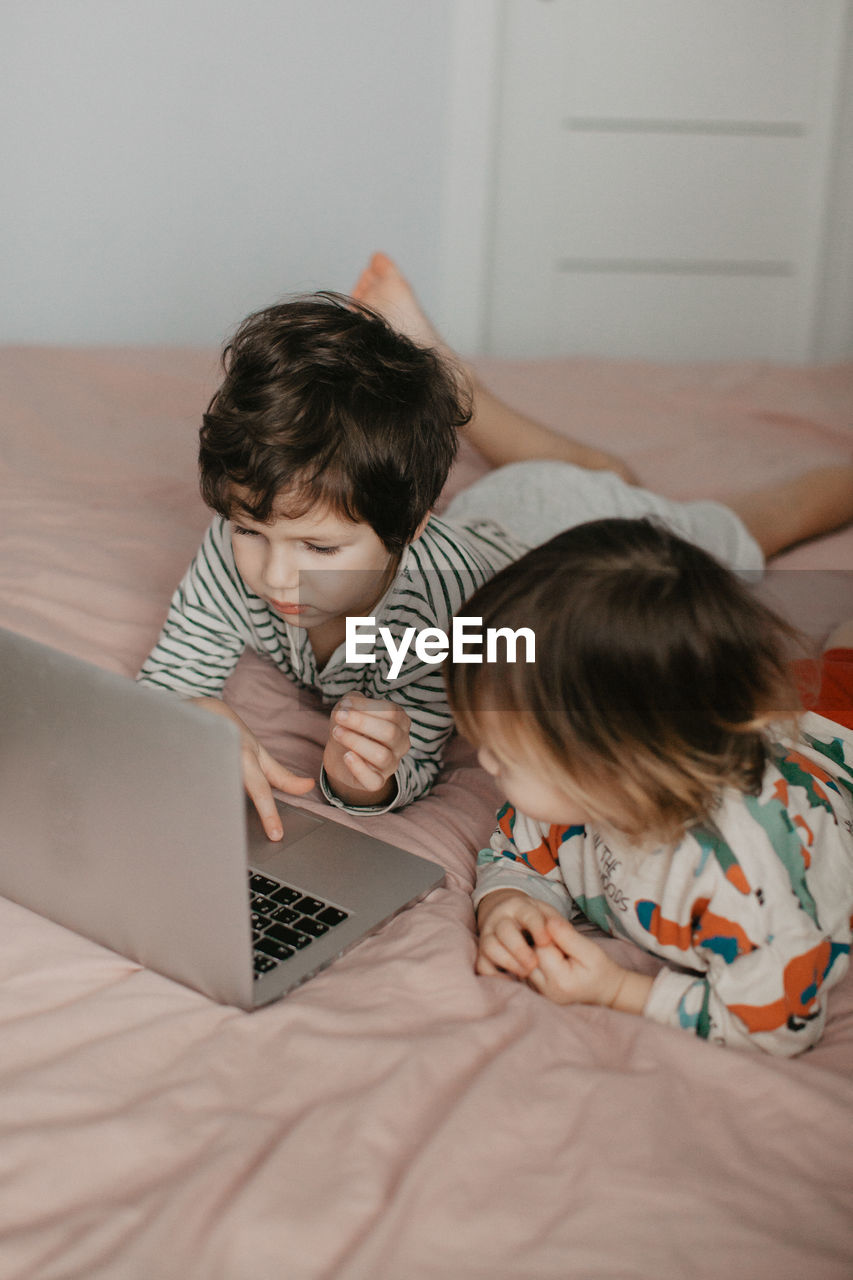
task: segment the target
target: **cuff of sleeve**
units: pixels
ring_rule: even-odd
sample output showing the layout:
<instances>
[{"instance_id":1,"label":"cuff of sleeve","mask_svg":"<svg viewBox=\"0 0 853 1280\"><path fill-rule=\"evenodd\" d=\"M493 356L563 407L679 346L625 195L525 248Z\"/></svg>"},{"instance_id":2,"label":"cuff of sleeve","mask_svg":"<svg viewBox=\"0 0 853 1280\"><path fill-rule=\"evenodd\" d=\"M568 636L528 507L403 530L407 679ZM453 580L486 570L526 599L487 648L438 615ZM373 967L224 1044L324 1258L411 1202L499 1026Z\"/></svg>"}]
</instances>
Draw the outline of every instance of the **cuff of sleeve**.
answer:
<instances>
[{"instance_id":1,"label":"cuff of sleeve","mask_svg":"<svg viewBox=\"0 0 853 1280\"><path fill-rule=\"evenodd\" d=\"M383 804L375 805L358 806L348 804L335 794L328 779L324 766L321 766L319 780L320 788L324 797L331 805L348 813L367 816L379 815L390 811L399 805L399 784L397 790L390 800Z\"/></svg>"},{"instance_id":2,"label":"cuff of sleeve","mask_svg":"<svg viewBox=\"0 0 853 1280\"><path fill-rule=\"evenodd\" d=\"M643 1012L644 1016L662 1025L679 1026L695 1030L703 1007L707 986L706 980L698 975L680 973L665 967L656 975L648 995Z\"/></svg>"},{"instance_id":3,"label":"cuff of sleeve","mask_svg":"<svg viewBox=\"0 0 853 1280\"><path fill-rule=\"evenodd\" d=\"M574 913L572 901L567 892L549 884L544 878L538 875L514 871L510 865L504 866L493 863L478 867L476 884L472 895L474 910L478 907L480 902L490 893L503 889L512 889L552 906L569 920Z\"/></svg>"}]
</instances>

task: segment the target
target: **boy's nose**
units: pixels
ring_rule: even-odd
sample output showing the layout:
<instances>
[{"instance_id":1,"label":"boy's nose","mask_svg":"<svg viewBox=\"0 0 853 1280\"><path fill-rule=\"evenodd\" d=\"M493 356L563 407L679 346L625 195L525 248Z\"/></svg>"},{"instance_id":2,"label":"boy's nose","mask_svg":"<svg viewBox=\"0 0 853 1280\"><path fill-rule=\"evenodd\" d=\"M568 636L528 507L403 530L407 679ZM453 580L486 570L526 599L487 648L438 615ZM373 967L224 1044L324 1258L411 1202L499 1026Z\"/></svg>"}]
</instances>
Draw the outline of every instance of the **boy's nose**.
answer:
<instances>
[{"instance_id":1,"label":"boy's nose","mask_svg":"<svg viewBox=\"0 0 853 1280\"><path fill-rule=\"evenodd\" d=\"M299 583L299 574L296 565L286 553L281 551L277 551L269 556L265 568L265 577L267 586L278 591L296 593Z\"/></svg>"}]
</instances>

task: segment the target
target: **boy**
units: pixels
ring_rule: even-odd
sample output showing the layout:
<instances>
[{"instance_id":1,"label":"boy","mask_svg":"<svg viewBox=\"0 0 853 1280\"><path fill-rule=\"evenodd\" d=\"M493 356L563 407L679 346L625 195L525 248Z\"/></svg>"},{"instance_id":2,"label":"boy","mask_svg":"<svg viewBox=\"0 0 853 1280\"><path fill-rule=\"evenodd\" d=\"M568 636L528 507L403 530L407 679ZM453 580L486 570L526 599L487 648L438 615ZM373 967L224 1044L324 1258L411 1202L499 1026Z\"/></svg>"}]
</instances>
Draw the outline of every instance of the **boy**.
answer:
<instances>
[{"instance_id":1,"label":"boy","mask_svg":"<svg viewBox=\"0 0 853 1280\"><path fill-rule=\"evenodd\" d=\"M777 542L765 540L761 496L753 539L749 499L738 498L739 517L718 503L670 503L622 481L614 472L583 469L619 465L617 460L554 436L555 445L582 464L524 462L495 471L457 497L441 520L431 515L456 451L458 429L471 418L466 379L447 352L407 337L363 303L328 293L271 306L244 321L223 354L224 380L207 409L200 435L201 489L216 516L175 595L160 639L140 672L140 680L173 691L237 722L242 737L244 783L272 840L282 836L271 788L302 795L314 785L275 762L221 696L224 684L246 645L266 656L300 687L316 690L332 711L319 783L328 802L353 812L378 813L407 804L429 790L440 768L441 750L453 727L439 667L409 648L399 672L387 644L364 666L346 664L346 618L373 617L399 650L407 634L434 626L447 633L466 599L495 572L564 527L602 515L658 515L686 537L739 568L759 568ZM489 457L489 418L480 408L475 444ZM853 468L847 468L842 504L845 518L853 517ZM520 437L513 456L525 457L525 437ZM827 521L837 516L821 502Z\"/></svg>"},{"instance_id":2,"label":"boy","mask_svg":"<svg viewBox=\"0 0 853 1280\"><path fill-rule=\"evenodd\" d=\"M452 615L492 573L524 552L525 546L496 526L477 531L454 530L429 514L446 480L457 446L457 430L470 416L463 383L444 357L409 340L366 309L334 295L319 295L272 307L246 319L224 352L225 379L208 407L200 434L201 489L216 514L194 561L174 596L160 640L140 671L139 680L173 691L237 722L243 741L243 779L270 838L279 839L282 831L270 788L301 795L314 785L273 761L239 717L221 700L222 687L247 644L270 659L300 687L316 690L335 711L324 753L320 784L329 802L353 811L376 813L408 803L429 789L438 771L442 747L452 728L439 668L409 655L393 681L388 647L377 647L375 662L359 667L345 665L346 616L374 617L400 642L406 628L436 625L448 631Z\"/></svg>"}]
</instances>

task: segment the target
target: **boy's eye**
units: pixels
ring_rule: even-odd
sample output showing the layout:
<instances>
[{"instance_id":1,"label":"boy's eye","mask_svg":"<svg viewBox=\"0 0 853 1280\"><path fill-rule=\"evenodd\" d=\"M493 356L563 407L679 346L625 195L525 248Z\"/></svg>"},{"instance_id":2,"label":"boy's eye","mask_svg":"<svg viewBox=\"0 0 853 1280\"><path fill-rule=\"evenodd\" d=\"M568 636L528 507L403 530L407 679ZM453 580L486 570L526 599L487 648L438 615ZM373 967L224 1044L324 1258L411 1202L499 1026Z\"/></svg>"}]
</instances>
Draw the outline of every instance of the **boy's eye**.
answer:
<instances>
[{"instance_id":1,"label":"boy's eye","mask_svg":"<svg viewBox=\"0 0 853 1280\"><path fill-rule=\"evenodd\" d=\"M306 542L305 545L308 550L323 555L330 555L335 553L339 550L339 546L325 546Z\"/></svg>"},{"instance_id":2,"label":"boy's eye","mask_svg":"<svg viewBox=\"0 0 853 1280\"><path fill-rule=\"evenodd\" d=\"M232 527L234 533L238 535L252 537L260 536L258 531L234 524Z\"/></svg>"}]
</instances>

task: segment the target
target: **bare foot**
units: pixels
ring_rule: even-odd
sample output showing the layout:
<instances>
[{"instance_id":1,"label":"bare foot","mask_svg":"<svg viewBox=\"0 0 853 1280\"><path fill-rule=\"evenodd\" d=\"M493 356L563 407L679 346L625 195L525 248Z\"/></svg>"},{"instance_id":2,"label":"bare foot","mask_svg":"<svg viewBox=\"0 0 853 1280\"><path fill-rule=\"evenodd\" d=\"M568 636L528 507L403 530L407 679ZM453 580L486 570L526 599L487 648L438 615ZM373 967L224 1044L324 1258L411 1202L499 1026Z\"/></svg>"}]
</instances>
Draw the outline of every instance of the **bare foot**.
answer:
<instances>
[{"instance_id":1,"label":"bare foot","mask_svg":"<svg viewBox=\"0 0 853 1280\"><path fill-rule=\"evenodd\" d=\"M378 312L390 324L419 345L446 349L445 345L423 311L410 285L391 258L381 252L375 252L352 290L352 296Z\"/></svg>"},{"instance_id":2,"label":"bare foot","mask_svg":"<svg viewBox=\"0 0 853 1280\"><path fill-rule=\"evenodd\" d=\"M461 365L465 380L473 389L473 415L465 431L466 436L485 458L495 466L533 458L562 460L587 469L613 471L629 483L636 483L636 475L621 458L568 438L518 412L490 392L480 381L471 366ZM420 345L439 349L456 367L462 364L443 341L422 309L412 288L392 259L382 252L375 252L352 290L352 296L375 310L393 327Z\"/></svg>"}]
</instances>

